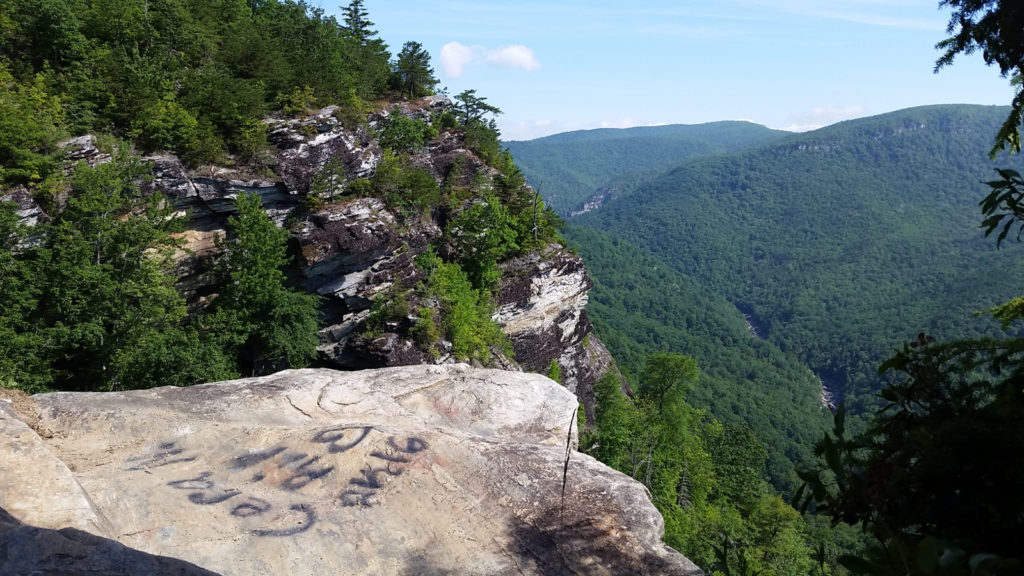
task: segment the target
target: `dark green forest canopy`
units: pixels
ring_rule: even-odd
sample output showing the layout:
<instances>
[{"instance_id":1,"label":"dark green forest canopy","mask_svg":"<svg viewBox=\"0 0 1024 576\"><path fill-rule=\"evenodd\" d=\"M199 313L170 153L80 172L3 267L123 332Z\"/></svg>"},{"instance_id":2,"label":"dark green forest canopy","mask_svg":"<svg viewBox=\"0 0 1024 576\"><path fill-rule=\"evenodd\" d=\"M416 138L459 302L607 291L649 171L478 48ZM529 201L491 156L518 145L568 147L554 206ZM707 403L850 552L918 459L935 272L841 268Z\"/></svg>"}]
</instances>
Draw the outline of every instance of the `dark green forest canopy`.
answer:
<instances>
[{"instance_id":1,"label":"dark green forest canopy","mask_svg":"<svg viewBox=\"0 0 1024 576\"><path fill-rule=\"evenodd\" d=\"M791 354L783 353L775 344L752 336L742 315L728 300L672 268L640 248L604 232L571 225L566 228L566 238L580 250L595 281L587 308L599 335L626 372L638 376L647 356L662 349L695 357L701 369L699 378L686 398L694 407L707 409L710 416L728 424L748 426L769 452L765 471L775 487L791 494L798 485L793 466L810 460L812 445L826 429L831 416L821 401L821 382Z\"/></svg>"},{"instance_id":2,"label":"dark green forest canopy","mask_svg":"<svg viewBox=\"0 0 1024 576\"><path fill-rule=\"evenodd\" d=\"M0 157L7 171L5 180L29 183L46 178L47 165L39 159L52 152L60 131L75 134L93 131L131 138L144 149L169 149L193 163L223 162L226 150L248 161L265 143L265 128L259 121L272 110L297 111L313 105L377 98L396 80L387 45L376 37L369 21L341 22L306 2L289 0L109 0L8 0L0 5L0 123L7 133L0 136ZM19 111L24 125L7 125L6 118ZM49 102L56 102L63 114L53 115Z\"/></svg>"},{"instance_id":3,"label":"dark green forest canopy","mask_svg":"<svg viewBox=\"0 0 1024 576\"><path fill-rule=\"evenodd\" d=\"M601 129L563 133L528 141L512 141L506 143L531 185L541 188L545 198L559 213L566 214L579 208L588 198L606 187L615 187L618 192L631 181L668 167L686 159L737 151L775 140L789 134L748 122L724 121L698 125L677 125L620 129Z\"/></svg>"},{"instance_id":4,"label":"dark green forest canopy","mask_svg":"<svg viewBox=\"0 0 1024 576\"><path fill-rule=\"evenodd\" d=\"M846 122L747 151L685 163L638 184L636 194L573 220L578 225L602 230L646 248L676 271L752 313L772 343L797 357L829 381L842 386L854 411L865 409L880 384L876 367L912 335L924 330L941 340L996 333L997 323L972 315L1016 296L1024 278L1014 254L997 250L978 229L977 204L986 193L981 183L994 177L993 165L984 152L1008 110L1002 107L930 106Z\"/></svg>"}]
</instances>

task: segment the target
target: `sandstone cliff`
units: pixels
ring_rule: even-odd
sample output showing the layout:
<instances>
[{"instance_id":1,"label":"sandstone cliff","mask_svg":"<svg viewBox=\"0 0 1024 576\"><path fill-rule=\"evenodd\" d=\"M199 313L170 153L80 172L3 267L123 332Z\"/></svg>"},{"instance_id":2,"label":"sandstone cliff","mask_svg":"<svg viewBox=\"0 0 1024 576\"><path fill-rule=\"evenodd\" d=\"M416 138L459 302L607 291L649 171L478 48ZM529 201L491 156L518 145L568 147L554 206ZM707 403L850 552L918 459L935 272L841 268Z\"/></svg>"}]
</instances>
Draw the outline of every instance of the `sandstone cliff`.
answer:
<instances>
[{"instance_id":1,"label":"sandstone cliff","mask_svg":"<svg viewBox=\"0 0 1024 576\"><path fill-rule=\"evenodd\" d=\"M578 402L571 393L542 376L448 365L342 372L327 370L286 371L268 377L183 388L166 388L118 393L56 393L0 402L0 574L213 574L699 574L695 566L660 542L663 523L642 485L584 455L566 450L574 445L573 414Z\"/></svg>"},{"instance_id":2,"label":"sandstone cliff","mask_svg":"<svg viewBox=\"0 0 1024 576\"><path fill-rule=\"evenodd\" d=\"M143 158L154 167L144 189L163 193L188 220L177 271L178 287L195 306L213 294L209 268L221 249L215 239L225 237L226 220L234 212L233 200L239 192L256 193L275 222L290 231L297 260L296 276L307 291L323 296L319 351L323 365L352 369L403 365L457 362L443 341L432 354L416 344L410 333L415 316L389 321L371 338L360 337L374 301L395 286L411 287L424 276L413 260L441 237L445 224L473 201L456 206L440 206L414 217L394 211L382 198L344 196L343 191L355 182L373 176L385 153L377 140L377 128L395 114L426 120L449 103L440 96L419 101L401 104L370 116L367 123L351 128L339 121L332 106L298 119L267 119L267 130L273 147L260 174L235 168L219 167L188 168L172 154L155 154ZM496 296L496 320L512 342L513 358L497 355L496 366L546 373L553 361L558 363L564 384L581 398L591 422L594 416L592 385L611 365L610 356L593 332L585 310L591 280L581 259L560 245L553 244L503 263ZM444 130L424 148L412 154L409 162L449 186L488 186L496 172L468 149L459 130ZM107 162L111 157L97 149L92 136L83 136L64 143L68 161ZM0 200L16 202L26 225L48 217L23 189L7 192Z\"/></svg>"}]
</instances>

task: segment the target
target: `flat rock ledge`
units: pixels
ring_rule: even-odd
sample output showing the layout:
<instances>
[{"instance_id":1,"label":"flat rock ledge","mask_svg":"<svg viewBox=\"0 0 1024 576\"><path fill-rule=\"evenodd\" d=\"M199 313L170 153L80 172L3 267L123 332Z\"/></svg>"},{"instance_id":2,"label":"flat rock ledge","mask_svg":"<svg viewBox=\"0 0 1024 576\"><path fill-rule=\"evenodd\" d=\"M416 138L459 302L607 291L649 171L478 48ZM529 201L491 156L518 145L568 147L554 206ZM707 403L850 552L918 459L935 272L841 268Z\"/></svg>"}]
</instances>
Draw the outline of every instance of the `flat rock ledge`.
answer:
<instances>
[{"instance_id":1,"label":"flat rock ledge","mask_svg":"<svg viewBox=\"0 0 1024 576\"><path fill-rule=\"evenodd\" d=\"M0 402L0 574L249 574L342 575L701 574L692 563L660 542L664 524L642 485L585 455L572 451L563 483L567 442L575 447L574 412L579 404L571 393L541 375L447 365L405 367L353 372L302 370L201 386L112 393L54 393Z\"/></svg>"}]
</instances>

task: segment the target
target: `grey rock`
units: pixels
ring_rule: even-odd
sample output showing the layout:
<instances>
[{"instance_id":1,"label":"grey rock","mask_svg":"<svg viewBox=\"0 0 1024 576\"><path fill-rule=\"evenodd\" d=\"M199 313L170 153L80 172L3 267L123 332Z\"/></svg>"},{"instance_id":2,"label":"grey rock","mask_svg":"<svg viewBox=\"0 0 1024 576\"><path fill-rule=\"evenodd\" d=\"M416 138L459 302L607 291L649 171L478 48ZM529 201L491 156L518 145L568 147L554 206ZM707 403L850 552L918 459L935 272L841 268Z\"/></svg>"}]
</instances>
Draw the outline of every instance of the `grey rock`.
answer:
<instances>
[{"instance_id":1,"label":"grey rock","mask_svg":"<svg viewBox=\"0 0 1024 576\"><path fill-rule=\"evenodd\" d=\"M49 221L49 217L32 197L28 190L22 186L17 186L16 188L8 190L0 190L0 203L11 203L15 205L15 215L18 217L20 226L32 227L41 222L45 222Z\"/></svg>"},{"instance_id":2,"label":"grey rock","mask_svg":"<svg viewBox=\"0 0 1024 576\"><path fill-rule=\"evenodd\" d=\"M201 386L115 393L57 393L31 397L31 418L0 406L3 429L0 505L12 518L0 517L0 562L56 567L53 559L82 558L82 567L48 573L83 574L132 561L148 568L135 573L169 573L166 562L181 562L181 573L199 573L192 566L225 574L700 574L698 568L660 542L664 525L643 486L587 456L571 451L563 489L566 448L576 446L572 414L578 402L570 392L541 376L451 365L408 367L355 372L307 370ZM30 500L24 493L50 497Z\"/></svg>"},{"instance_id":3,"label":"grey rock","mask_svg":"<svg viewBox=\"0 0 1024 576\"><path fill-rule=\"evenodd\" d=\"M94 135L87 134L59 142L58 147L62 149L67 160L73 163L83 161L89 165L94 166L107 162L111 160L110 154L100 151L96 146Z\"/></svg>"}]
</instances>

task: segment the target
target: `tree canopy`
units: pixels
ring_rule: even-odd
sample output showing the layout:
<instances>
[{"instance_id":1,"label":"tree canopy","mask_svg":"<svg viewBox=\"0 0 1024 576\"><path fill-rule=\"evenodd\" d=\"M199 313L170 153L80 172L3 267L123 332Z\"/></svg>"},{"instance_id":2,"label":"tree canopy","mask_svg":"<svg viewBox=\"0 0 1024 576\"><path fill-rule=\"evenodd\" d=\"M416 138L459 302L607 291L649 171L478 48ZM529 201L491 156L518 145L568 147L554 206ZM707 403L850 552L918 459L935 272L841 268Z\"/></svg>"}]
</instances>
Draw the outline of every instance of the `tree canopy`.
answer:
<instances>
[{"instance_id":1,"label":"tree canopy","mask_svg":"<svg viewBox=\"0 0 1024 576\"><path fill-rule=\"evenodd\" d=\"M431 93L438 82L430 62L430 56L419 42L409 41L404 44L395 61L394 69L399 79L399 85L402 93L407 94L410 98L424 96Z\"/></svg>"},{"instance_id":2,"label":"tree canopy","mask_svg":"<svg viewBox=\"0 0 1024 576\"><path fill-rule=\"evenodd\" d=\"M979 49L986 64L997 66L1004 77L1009 77L1016 91L1011 103L1011 111L997 134L992 153L1007 148L1013 152L1019 152L1021 148L1020 126L1024 116L1024 6L1014 0L942 0L938 5L953 8L947 28L950 37L938 43L936 47L944 51L936 64L936 71L953 63L958 54L971 54Z\"/></svg>"}]
</instances>

